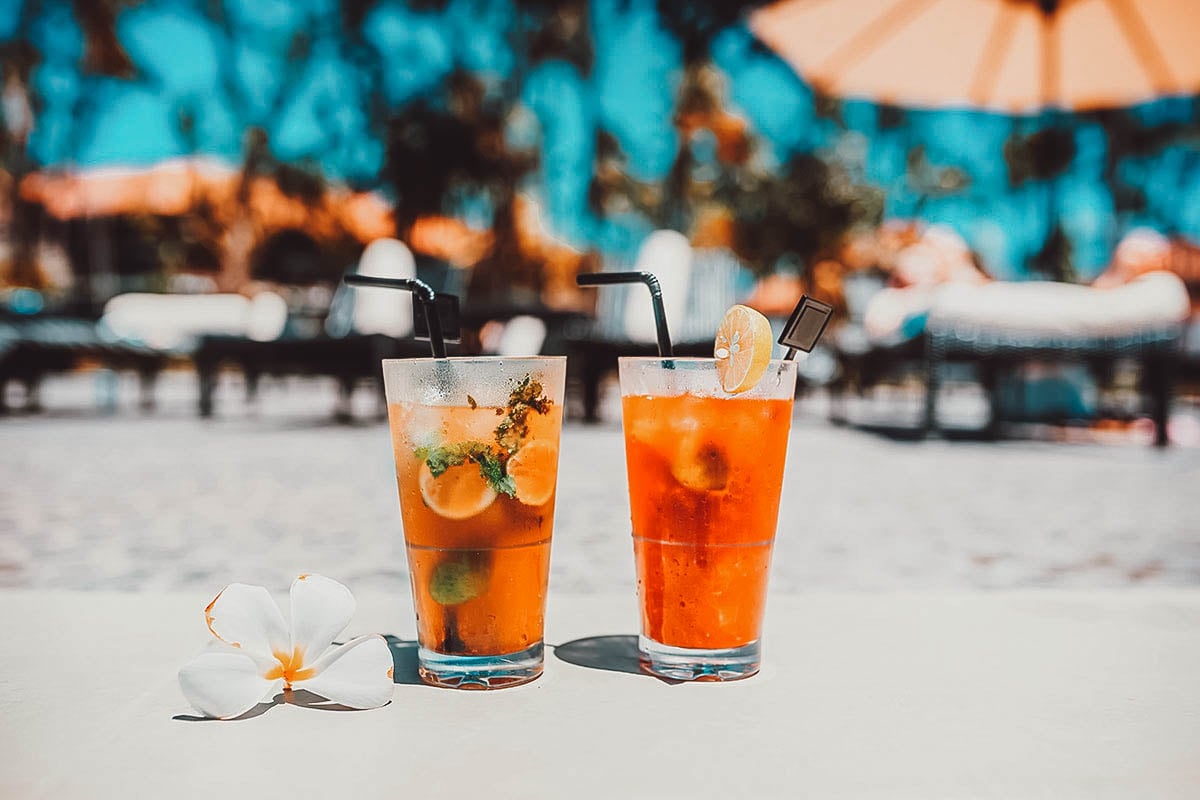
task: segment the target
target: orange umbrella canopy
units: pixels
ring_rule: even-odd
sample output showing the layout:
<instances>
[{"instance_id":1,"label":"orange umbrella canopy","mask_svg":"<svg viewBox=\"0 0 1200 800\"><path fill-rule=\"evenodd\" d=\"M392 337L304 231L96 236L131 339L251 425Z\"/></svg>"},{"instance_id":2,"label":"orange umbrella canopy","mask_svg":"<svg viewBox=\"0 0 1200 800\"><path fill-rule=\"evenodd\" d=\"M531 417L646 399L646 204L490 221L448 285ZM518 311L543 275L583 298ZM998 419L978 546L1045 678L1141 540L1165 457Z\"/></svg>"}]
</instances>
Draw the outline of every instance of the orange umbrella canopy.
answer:
<instances>
[{"instance_id":1,"label":"orange umbrella canopy","mask_svg":"<svg viewBox=\"0 0 1200 800\"><path fill-rule=\"evenodd\" d=\"M1010 113L1033 113L1045 108L1081 110L1125 106L1163 96L1200 94L1200 0L782 0L751 15L751 29L818 90L836 96L857 96L898 105L925 107L983 107Z\"/></svg>"},{"instance_id":2,"label":"orange umbrella canopy","mask_svg":"<svg viewBox=\"0 0 1200 800\"><path fill-rule=\"evenodd\" d=\"M240 213L236 196L242 181L241 173L231 166L205 159L176 159L145 167L98 168L76 172L36 172L25 176L19 188L24 199L41 203L50 214L60 219L142 213L169 216L183 215L193 211L203 200L216 209L219 219L228 227ZM345 233L365 243L395 233L391 205L377 194L331 186L314 206L284 193L273 179L259 175L248 183L246 205L263 230L300 228L319 239Z\"/></svg>"}]
</instances>

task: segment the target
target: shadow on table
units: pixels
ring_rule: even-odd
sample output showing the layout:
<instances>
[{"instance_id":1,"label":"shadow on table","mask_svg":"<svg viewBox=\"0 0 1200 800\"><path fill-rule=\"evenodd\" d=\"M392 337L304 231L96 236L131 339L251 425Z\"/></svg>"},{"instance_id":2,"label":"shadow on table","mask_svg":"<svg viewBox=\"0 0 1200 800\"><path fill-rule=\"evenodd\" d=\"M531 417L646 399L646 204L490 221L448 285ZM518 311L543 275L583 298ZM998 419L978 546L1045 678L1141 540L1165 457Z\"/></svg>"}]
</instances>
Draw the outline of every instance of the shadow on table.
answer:
<instances>
[{"instance_id":1,"label":"shadow on table","mask_svg":"<svg viewBox=\"0 0 1200 800\"><path fill-rule=\"evenodd\" d=\"M290 703L297 706L316 710L342 712L361 710L330 701L306 690L293 690L290 700L282 692L274 696L270 702L262 702L239 716L224 720L192 714L181 714L173 716L172 720L193 722L228 721L249 719L263 715L272 708Z\"/></svg>"},{"instance_id":2,"label":"shadow on table","mask_svg":"<svg viewBox=\"0 0 1200 800\"><path fill-rule=\"evenodd\" d=\"M588 668L631 674L658 679L662 682L671 685L683 682L651 675L641 669L638 647L638 638L634 635L608 635L581 638L553 647L554 654L559 659L568 663Z\"/></svg>"}]
</instances>

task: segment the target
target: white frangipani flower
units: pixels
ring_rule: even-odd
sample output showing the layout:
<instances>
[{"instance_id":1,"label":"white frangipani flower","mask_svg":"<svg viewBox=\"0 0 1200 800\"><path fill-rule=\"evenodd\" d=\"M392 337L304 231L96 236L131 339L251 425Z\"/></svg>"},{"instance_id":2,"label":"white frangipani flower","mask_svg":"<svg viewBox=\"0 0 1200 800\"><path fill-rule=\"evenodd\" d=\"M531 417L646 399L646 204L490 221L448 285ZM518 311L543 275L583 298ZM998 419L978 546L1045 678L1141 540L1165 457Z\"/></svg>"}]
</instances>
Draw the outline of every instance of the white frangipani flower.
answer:
<instances>
[{"instance_id":1,"label":"white frangipani flower","mask_svg":"<svg viewBox=\"0 0 1200 800\"><path fill-rule=\"evenodd\" d=\"M393 691L393 658L385 639L376 634L362 636L336 647L331 644L352 618L356 603L350 591L343 584L317 574L299 575L290 588L291 624L290 632L277 604L264 587L235 583L222 590L204 610L209 629L223 645L203 653L179 670L179 684L189 703L206 716L227 719L241 715L278 691L281 682L287 697L293 688L302 688L331 701L353 708L375 708L390 701Z\"/></svg>"}]
</instances>

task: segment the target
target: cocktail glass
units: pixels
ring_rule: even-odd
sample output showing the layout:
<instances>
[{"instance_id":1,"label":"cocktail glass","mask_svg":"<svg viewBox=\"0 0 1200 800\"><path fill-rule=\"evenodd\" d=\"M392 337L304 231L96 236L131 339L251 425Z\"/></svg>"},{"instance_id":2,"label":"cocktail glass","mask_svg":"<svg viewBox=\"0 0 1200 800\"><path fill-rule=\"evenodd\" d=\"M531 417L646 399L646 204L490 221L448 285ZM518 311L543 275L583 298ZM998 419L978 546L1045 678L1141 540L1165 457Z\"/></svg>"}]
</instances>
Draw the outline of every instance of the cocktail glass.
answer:
<instances>
[{"instance_id":1,"label":"cocktail glass","mask_svg":"<svg viewBox=\"0 0 1200 800\"><path fill-rule=\"evenodd\" d=\"M543 670L543 624L552 534L566 361L561 357L507 358L384 359L383 368L413 600L417 619L419 672L426 683L455 688L497 688L533 681Z\"/></svg>"},{"instance_id":2,"label":"cocktail glass","mask_svg":"<svg viewBox=\"0 0 1200 800\"><path fill-rule=\"evenodd\" d=\"M714 359L623 358L618 359L633 535L641 614L640 656L644 671L677 680L732 680L756 674L760 665L762 624L796 382L796 362L771 361L763 378L751 390L731 396L721 388Z\"/></svg>"}]
</instances>

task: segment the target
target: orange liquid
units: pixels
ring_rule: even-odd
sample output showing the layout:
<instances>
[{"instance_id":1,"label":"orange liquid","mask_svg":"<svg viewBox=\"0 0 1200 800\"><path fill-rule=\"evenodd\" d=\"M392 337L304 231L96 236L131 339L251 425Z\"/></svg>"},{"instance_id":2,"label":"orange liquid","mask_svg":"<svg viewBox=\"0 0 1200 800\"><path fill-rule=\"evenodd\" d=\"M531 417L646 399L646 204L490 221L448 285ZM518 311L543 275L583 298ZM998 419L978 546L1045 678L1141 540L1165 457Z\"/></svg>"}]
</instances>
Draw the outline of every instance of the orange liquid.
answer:
<instances>
[{"instance_id":1,"label":"orange liquid","mask_svg":"<svg viewBox=\"0 0 1200 800\"><path fill-rule=\"evenodd\" d=\"M451 655L499 655L522 651L542 639L555 492L539 505L529 505L500 492L485 509L463 519L450 519L431 508L422 495L419 476L424 462L414 454L417 447L432 440L450 443L469 441L492 442L495 427L502 418L494 407L437 407L393 403L389 408L402 517L420 645L424 648ZM460 602L441 602L435 597L437 576L450 563L473 573L471 596ZM554 404L546 415L530 414L527 443L541 440L557 448L562 407Z\"/></svg>"},{"instance_id":2,"label":"orange liquid","mask_svg":"<svg viewBox=\"0 0 1200 800\"><path fill-rule=\"evenodd\" d=\"M792 400L721 398L686 395L669 397L623 396L623 421L643 634L659 643L682 648L721 649L748 645L760 636L792 409Z\"/></svg>"}]
</instances>

